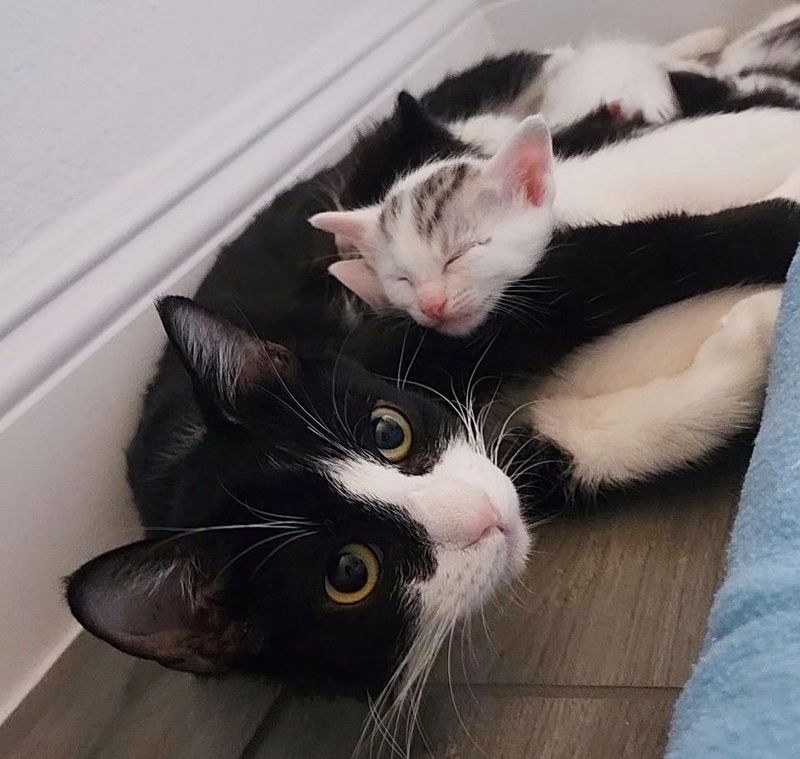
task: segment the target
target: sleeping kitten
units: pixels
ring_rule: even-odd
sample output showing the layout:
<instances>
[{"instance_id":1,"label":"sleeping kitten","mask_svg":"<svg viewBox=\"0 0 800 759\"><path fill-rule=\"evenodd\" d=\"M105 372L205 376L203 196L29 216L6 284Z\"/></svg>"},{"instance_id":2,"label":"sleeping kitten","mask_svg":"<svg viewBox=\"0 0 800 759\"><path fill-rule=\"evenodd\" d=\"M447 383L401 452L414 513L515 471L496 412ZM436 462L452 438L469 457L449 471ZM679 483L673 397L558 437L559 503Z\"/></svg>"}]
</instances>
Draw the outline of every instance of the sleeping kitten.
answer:
<instances>
[{"instance_id":1,"label":"sleeping kitten","mask_svg":"<svg viewBox=\"0 0 800 759\"><path fill-rule=\"evenodd\" d=\"M595 221L615 223L672 211L709 212L758 200L780 183L800 160L800 113L781 109L755 109L739 114L722 114L667 125L630 140L613 144L591 155L554 161L549 131L540 117L529 117L491 159L468 156L430 162L396 182L381 203L360 210L319 213L310 218L311 225L334 234L356 248L363 257L332 264L329 272L374 309L391 307L405 311L418 323L458 337L474 331L502 300L505 289L535 271L558 227L582 225ZM759 134L758 150L753 149L753 134Z\"/></svg>"}]
</instances>

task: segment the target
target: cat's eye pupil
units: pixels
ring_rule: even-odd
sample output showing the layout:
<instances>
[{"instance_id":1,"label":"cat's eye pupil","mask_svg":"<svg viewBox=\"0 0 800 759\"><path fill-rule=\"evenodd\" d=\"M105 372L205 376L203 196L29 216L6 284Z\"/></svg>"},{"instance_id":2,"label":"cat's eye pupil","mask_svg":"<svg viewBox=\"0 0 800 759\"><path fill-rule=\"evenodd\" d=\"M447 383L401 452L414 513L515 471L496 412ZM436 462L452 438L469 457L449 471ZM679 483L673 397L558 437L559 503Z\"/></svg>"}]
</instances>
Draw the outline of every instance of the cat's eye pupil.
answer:
<instances>
[{"instance_id":1,"label":"cat's eye pupil","mask_svg":"<svg viewBox=\"0 0 800 759\"><path fill-rule=\"evenodd\" d=\"M333 588L341 593L354 593L362 589L367 583L369 575L367 567L362 558L353 553L339 553L328 572L328 581Z\"/></svg>"},{"instance_id":2,"label":"cat's eye pupil","mask_svg":"<svg viewBox=\"0 0 800 759\"><path fill-rule=\"evenodd\" d=\"M393 450L402 446L405 440L405 432L399 423L393 419L386 417L379 417L373 421L373 432L375 442L379 449L386 450Z\"/></svg>"}]
</instances>

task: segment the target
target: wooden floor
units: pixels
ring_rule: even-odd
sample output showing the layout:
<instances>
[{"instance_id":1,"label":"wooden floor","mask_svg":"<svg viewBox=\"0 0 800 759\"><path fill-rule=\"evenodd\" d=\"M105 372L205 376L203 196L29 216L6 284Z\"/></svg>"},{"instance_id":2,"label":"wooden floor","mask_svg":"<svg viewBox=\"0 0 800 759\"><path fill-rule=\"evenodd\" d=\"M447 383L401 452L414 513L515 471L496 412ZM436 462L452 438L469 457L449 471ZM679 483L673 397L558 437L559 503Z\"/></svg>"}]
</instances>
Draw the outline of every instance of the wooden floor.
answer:
<instances>
[{"instance_id":1,"label":"wooden floor","mask_svg":"<svg viewBox=\"0 0 800 759\"><path fill-rule=\"evenodd\" d=\"M425 738L415 740L413 756L467 759L623 759L647 759L662 755L673 704L690 671L702 641L707 610L724 569L724 551L735 508L741 472L728 470L625 497L614 509L542 527L525 580L487 616L486 632L480 622L472 625L475 653L461 655L461 641L456 637L448 679L447 656L441 656L422 716ZM313 701L282 693L243 755L245 759L350 757L367 710L356 701ZM378 754L379 739L373 745L373 756ZM380 755L392 755L386 745Z\"/></svg>"},{"instance_id":2,"label":"wooden floor","mask_svg":"<svg viewBox=\"0 0 800 759\"><path fill-rule=\"evenodd\" d=\"M525 578L486 615L486 630L480 620L472 624L472 650L455 636L448 676L447 656L440 657L421 717L425 735L413 743L413 756L441 759L645 759L662 756L673 703L688 676L702 640L708 608L723 571L725 547L736 504L743 465L630 494L612 507L542 527ZM352 756L366 713L365 705L355 700L308 700L253 679L202 680L126 657L87 635L81 638L0 732L0 756L15 759L341 759ZM374 742L372 756L391 756L389 749Z\"/></svg>"}]
</instances>

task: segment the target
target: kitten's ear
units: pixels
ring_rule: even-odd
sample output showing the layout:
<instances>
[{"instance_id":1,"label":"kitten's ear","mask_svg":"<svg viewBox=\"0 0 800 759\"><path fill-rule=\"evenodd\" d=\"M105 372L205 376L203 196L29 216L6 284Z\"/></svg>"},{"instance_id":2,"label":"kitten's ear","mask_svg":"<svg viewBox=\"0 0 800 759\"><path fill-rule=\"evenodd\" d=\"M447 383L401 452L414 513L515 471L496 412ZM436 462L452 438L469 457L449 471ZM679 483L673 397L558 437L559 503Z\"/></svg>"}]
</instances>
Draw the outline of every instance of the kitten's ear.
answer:
<instances>
[{"instance_id":1,"label":"kitten's ear","mask_svg":"<svg viewBox=\"0 0 800 759\"><path fill-rule=\"evenodd\" d=\"M553 152L550 132L542 116L535 115L527 117L498 151L486 164L484 174L495 182L499 182L505 197L523 195L532 206L548 206L552 204L554 195L553 170Z\"/></svg>"},{"instance_id":2,"label":"kitten's ear","mask_svg":"<svg viewBox=\"0 0 800 759\"><path fill-rule=\"evenodd\" d=\"M259 339L187 298L170 296L157 301L157 309L166 332L192 379L197 400L206 416L212 421L239 423L238 403L245 394L257 386L279 378L289 380L297 373L297 359L288 349Z\"/></svg>"},{"instance_id":3,"label":"kitten's ear","mask_svg":"<svg viewBox=\"0 0 800 759\"><path fill-rule=\"evenodd\" d=\"M212 560L210 552L191 544L191 537L183 537L179 540L165 541L144 540L106 553L85 564L66 580L66 598L73 615L87 630L125 653L159 662L171 668L199 673L217 673L226 671L250 649L244 623L231 619L224 606L225 587L220 575L220 559Z\"/></svg>"},{"instance_id":4,"label":"kitten's ear","mask_svg":"<svg viewBox=\"0 0 800 759\"><path fill-rule=\"evenodd\" d=\"M308 219L309 223L316 228L335 235L337 246L341 248L343 242L353 246L363 255L371 257L374 249L377 226L380 211L376 205L358 209L346 211L335 211L318 213Z\"/></svg>"},{"instance_id":5,"label":"kitten's ear","mask_svg":"<svg viewBox=\"0 0 800 759\"><path fill-rule=\"evenodd\" d=\"M338 262L331 265L328 270L338 281L366 303L374 310L380 310L390 305L379 279L374 271L364 259L352 259Z\"/></svg>"}]
</instances>

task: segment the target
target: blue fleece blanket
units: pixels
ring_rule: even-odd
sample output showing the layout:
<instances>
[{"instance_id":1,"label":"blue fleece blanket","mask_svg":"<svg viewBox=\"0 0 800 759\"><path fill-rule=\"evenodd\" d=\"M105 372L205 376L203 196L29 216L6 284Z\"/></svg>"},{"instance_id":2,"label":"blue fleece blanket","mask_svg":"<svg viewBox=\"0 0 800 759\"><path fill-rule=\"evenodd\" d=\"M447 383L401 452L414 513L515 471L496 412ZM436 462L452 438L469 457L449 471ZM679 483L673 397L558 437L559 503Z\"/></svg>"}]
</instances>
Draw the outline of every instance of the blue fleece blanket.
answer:
<instances>
[{"instance_id":1,"label":"blue fleece blanket","mask_svg":"<svg viewBox=\"0 0 800 759\"><path fill-rule=\"evenodd\" d=\"M719 757L753 759L800 757L800 255L792 265L784 293L764 417L746 480L729 550L728 572L712 607L704 650L676 707L667 755L671 759L715 759Z\"/></svg>"}]
</instances>

